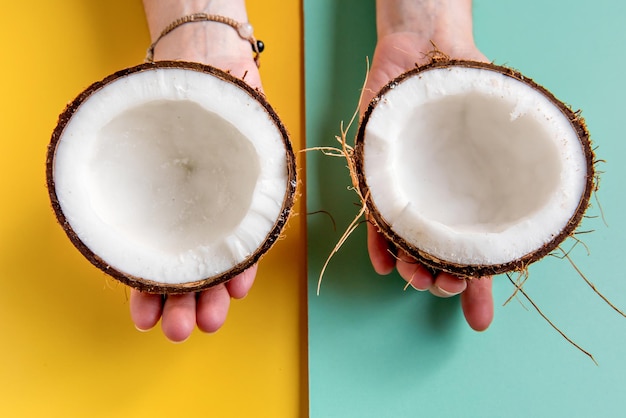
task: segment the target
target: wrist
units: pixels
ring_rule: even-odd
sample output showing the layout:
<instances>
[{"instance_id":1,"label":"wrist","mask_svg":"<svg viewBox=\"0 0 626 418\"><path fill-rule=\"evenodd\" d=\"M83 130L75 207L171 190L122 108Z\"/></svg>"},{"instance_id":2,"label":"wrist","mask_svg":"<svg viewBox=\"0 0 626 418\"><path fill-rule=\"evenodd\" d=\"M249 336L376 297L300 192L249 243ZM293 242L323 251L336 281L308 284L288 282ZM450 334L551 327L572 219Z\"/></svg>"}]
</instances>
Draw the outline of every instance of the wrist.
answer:
<instances>
[{"instance_id":1,"label":"wrist","mask_svg":"<svg viewBox=\"0 0 626 418\"><path fill-rule=\"evenodd\" d=\"M427 52L433 49L432 43L439 49L448 54L453 54L455 50L469 50L475 48L473 37L471 0L377 0L377 29L378 41L395 38L412 39L420 49L427 48L422 52Z\"/></svg>"},{"instance_id":2,"label":"wrist","mask_svg":"<svg viewBox=\"0 0 626 418\"><path fill-rule=\"evenodd\" d=\"M156 40L163 29L173 21L183 16L198 13L203 13L221 15L229 17L237 21L243 22L247 21L247 15L244 0L197 0L175 1L151 0L143 0L144 8L152 41Z\"/></svg>"},{"instance_id":3,"label":"wrist","mask_svg":"<svg viewBox=\"0 0 626 418\"><path fill-rule=\"evenodd\" d=\"M144 6L152 41L159 40L154 50L154 60L182 60L209 63L226 60L235 61L244 61L253 57L250 42L240 36L236 28L222 22L210 21L195 21L178 26L166 35L159 39L161 32L170 24L181 17L199 13L223 16L242 23L248 23L244 0L197 0L170 2L164 2L160 0L144 0Z\"/></svg>"}]
</instances>

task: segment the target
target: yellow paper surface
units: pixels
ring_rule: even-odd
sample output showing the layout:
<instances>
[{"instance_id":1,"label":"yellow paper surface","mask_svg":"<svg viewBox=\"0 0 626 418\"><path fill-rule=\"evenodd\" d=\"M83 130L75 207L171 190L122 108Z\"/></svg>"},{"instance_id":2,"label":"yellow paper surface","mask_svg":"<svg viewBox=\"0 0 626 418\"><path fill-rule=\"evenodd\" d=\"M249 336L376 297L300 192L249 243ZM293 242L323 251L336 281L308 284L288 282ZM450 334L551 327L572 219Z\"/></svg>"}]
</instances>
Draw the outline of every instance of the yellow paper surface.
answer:
<instances>
[{"instance_id":1,"label":"yellow paper surface","mask_svg":"<svg viewBox=\"0 0 626 418\"><path fill-rule=\"evenodd\" d=\"M2 148L0 155L0 335L0 417L63 417L220 416L290 417L306 415L307 404L306 371L305 243L301 199L296 207L284 240L279 242L262 261L255 285L246 300L233 302L226 326L213 336L195 332L187 343L175 345L165 340L159 328L144 334L135 330L128 315L128 290L89 264L70 243L53 216L46 191L45 160L47 144L60 112L83 88L113 72L142 62L149 40L141 2L124 0L96 1L72 0L57 2L40 1L3 3L3 23L0 27L1 62L0 73ZM255 34L267 44L261 68L265 92L292 135L296 151L304 145L302 90L301 8L300 1L248 1L250 20L255 27Z\"/></svg>"}]
</instances>

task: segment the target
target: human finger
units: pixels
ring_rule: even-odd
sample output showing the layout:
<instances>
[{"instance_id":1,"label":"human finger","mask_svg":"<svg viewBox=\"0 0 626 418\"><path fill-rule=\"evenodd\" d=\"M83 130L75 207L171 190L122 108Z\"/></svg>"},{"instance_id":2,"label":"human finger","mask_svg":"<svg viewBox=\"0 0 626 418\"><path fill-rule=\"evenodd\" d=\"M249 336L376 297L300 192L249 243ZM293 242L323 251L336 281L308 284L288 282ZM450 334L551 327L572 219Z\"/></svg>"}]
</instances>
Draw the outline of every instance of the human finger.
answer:
<instances>
[{"instance_id":1,"label":"human finger","mask_svg":"<svg viewBox=\"0 0 626 418\"><path fill-rule=\"evenodd\" d=\"M396 267L401 277L411 286L417 290L422 291L428 290L432 287L434 280L433 276L429 270L420 263L409 256L403 250L399 250Z\"/></svg>"},{"instance_id":2,"label":"human finger","mask_svg":"<svg viewBox=\"0 0 626 418\"><path fill-rule=\"evenodd\" d=\"M434 282L430 289L429 289L432 294L439 297L446 298L454 296L459 294L466 290L467 286L467 280L455 276L446 272L440 272L435 278Z\"/></svg>"},{"instance_id":3,"label":"human finger","mask_svg":"<svg viewBox=\"0 0 626 418\"><path fill-rule=\"evenodd\" d=\"M461 294L461 301L462 307L466 320L472 329L479 331L483 331L489 327L493 319L494 313L492 290L492 277L483 277L468 280L467 287L465 291Z\"/></svg>"},{"instance_id":4,"label":"human finger","mask_svg":"<svg viewBox=\"0 0 626 418\"><path fill-rule=\"evenodd\" d=\"M173 342L182 342L189 338L196 324L196 293L186 293L184 294L178 294L168 295L163 308L162 321L162 329L165 336Z\"/></svg>"},{"instance_id":5,"label":"human finger","mask_svg":"<svg viewBox=\"0 0 626 418\"><path fill-rule=\"evenodd\" d=\"M226 319L230 304L230 295L225 285L221 284L203 291L198 295L196 311L196 321L199 329L204 332L209 333L216 332L224 323Z\"/></svg>"},{"instance_id":6,"label":"human finger","mask_svg":"<svg viewBox=\"0 0 626 418\"><path fill-rule=\"evenodd\" d=\"M240 299L245 297L248 293L254 282L258 267L258 265L256 264L236 276L226 283L226 287L231 298Z\"/></svg>"},{"instance_id":7,"label":"human finger","mask_svg":"<svg viewBox=\"0 0 626 418\"><path fill-rule=\"evenodd\" d=\"M392 272L396 264L396 259L389 251L389 244L385 237L380 233L377 230L375 226L368 223L367 226L367 245L371 263L375 271L379 274L386 275Z\"/></svg>"},{"instance_id":8,"label":"human finger","mask_svg":"<svg viewBox=\"0 0 626 418\"><path fill-rule=\"evenodd\" d=\"M152 294L144 292L141 292L135 289L130 289L130 316L137 329L141 331L147 331L154 327L158 322L161 317L163 305L162 296L158 294Z\"/></svg>"}]
</instances>

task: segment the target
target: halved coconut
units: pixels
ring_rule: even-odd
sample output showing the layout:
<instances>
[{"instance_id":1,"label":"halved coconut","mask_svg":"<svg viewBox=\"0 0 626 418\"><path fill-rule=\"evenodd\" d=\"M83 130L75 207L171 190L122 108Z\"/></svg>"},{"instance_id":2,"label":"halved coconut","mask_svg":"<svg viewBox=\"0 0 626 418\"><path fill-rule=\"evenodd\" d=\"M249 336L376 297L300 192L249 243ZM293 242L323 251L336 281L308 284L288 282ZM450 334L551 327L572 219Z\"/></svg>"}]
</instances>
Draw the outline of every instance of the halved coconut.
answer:
<instances>
[{"instance_id":1,"label":"halved coconut","mask_svg":"<svg viewBox=\"0 0 626 418\"><path fill-rule=\"evenodd\" d=\"M159 62L141 65L118 72L89 87L67 107L53 133L47 160L47 175L50 198L58 219L73 243L92 263L120 281L142 290L173 293L195 291L226 281L255 263L279 237L293 206L296 184L295 160L287 132L276 114L262 95L242 81L212 67L187 62Z\"/></svg>"},{"instance_id":2,"label":"halved coconut","mask_svg":"<svg viewBox=\"0 0 626 418\"><path fill-rule=\"evenodd\" d=\"M362 119L356 139L354 158L360 192L365 199L370 216L383 234L398 247L429 267L467 277L473 277L520 270L549 253L574 231L582 217L594 186L594 159L587 131L581 118L545 89L513 70L486 63L446 60L413 69L389 83L372 101Z\"/></svg>"}]
</instances>

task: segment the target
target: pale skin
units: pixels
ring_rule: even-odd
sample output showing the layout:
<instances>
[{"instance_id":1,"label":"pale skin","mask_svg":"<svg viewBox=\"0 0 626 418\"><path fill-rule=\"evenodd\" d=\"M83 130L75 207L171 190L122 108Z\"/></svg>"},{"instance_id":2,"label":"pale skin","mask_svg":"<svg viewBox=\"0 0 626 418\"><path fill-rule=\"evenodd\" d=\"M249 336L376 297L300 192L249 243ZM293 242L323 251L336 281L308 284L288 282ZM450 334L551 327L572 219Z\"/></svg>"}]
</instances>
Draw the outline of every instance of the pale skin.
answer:
<instances>
[{"instance_id":1,"label":"pale skin","mask_svg":"<svg viewBox=\"0 0 626 418\"><path fill-rule=\"evenodd\" d=\"M431 53L435 48L451 58L487 61L486 57L476 48L473 38L471 0L377 0L376 5L377 20L377 43L367 82L364 88L359 110L363 113L371 99L389 81L404 72L416 66L429 62ZM428 291L437 297L450 297L460 294L462 308L466 319L470 327L478 331L484 330L492 323L493 316L492 279L488 277L466 280L442 272L435 276L400 249L395 256L390 249L390 245L371 222L368 226L368 250L372 264L378 274L390 274L394 269L414 288L421 291Z\"/></svg>"},{"instance_id":2,"label":"pale skin","mask_svg":"<svg viewBox=\"0 0 626 418\"><path fill-rule=\"evenodd\" d=\"M165 299L160 295L144 293L132 289L130 296L130 313L135 326L140 330L150 330L161 320L161 327L165 337L174 342L182 342L189 338L196 326L203 332L210 333L216 332L225 323L231 300L244 298L248 293L254 281L257 270L256 265L227 282L195 294L168 295ZM154 60L181 60L205 63L230 72L234 77L243 78L252 87L261 89L260 75L254 61L250 44L240 38L234 29L224 24L211 22L184 24L159 41L154 54ZM168 24L181 16L198 12L228 16L240 22L248 22L244 0L198 0L176 1L144 0L144 7L152 40L156 39L160 33Z\"/></svg>"},{"instance_id":3,"label":"pale skin","mask_svg":"<svg viewBox=\"0 0 626 418\"><path fill-rule=\"evenodd\" d=\"M362 112L376 92L391 79L410 68L428 61L427 53L433 50L432 42L450 57L480 60L487 60L476 47L472 38L471 0L377 0L377 26L378 40L371 68L360 106ZM258 266L254 266L227 282L198 293L163 296L130 290L130 312L132 320L139 330L146 331L154 327L160 320L163 334L172 342L182 342L189 338L195 328L207 333L214 333L225 323L231 299L241 299L247 295L255 279ZM485 330L493 319L493 302L491 290L491 278L464 280L442 272L435 277L400 250L396 257L389 252L389 244L372 225L368 225L368 250L374 270L380 274L389 274L395 269L414 289L427 290L437 297L448 297L461 294L461 304L468 324L475 330ZM155 50L154 60L182 60L206 63L230 72L234 76L242 78L253 87L261 89L260 77L248 42L241 39L231 27L218 23L204 22L186 24L176 29L161 40ZM184 15L199 12L223 15L245 23L247 18L244 0L193 0L170 2L155 0L143 0L151 37L153 41L169 23Z\"/></svg>"}]
</instances>

